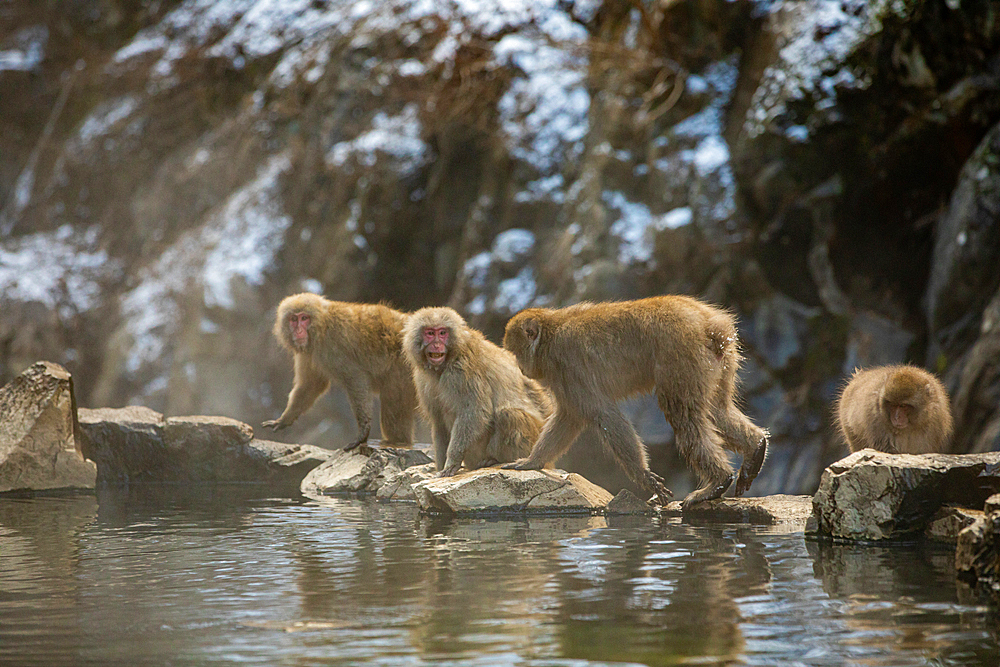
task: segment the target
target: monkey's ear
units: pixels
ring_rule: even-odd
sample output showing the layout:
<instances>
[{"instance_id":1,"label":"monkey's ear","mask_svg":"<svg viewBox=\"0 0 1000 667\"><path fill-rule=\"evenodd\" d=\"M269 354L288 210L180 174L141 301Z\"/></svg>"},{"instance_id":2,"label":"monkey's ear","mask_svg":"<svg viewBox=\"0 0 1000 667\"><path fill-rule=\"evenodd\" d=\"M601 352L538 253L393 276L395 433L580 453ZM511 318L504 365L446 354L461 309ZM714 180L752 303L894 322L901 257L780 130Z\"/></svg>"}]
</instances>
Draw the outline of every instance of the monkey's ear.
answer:
<instances>
[{"instance_id":1,"label":"monkey's ear","mask_svg":"<svg viewBox=\"0 0 1000 667\"><path fill-rule=\"evenodd\" d=\"M522 330L529 341L530 342L534 343L538 337L540 329L538 321L534 318L525 320L522 324Z\"/></svg>"}]
</instances>

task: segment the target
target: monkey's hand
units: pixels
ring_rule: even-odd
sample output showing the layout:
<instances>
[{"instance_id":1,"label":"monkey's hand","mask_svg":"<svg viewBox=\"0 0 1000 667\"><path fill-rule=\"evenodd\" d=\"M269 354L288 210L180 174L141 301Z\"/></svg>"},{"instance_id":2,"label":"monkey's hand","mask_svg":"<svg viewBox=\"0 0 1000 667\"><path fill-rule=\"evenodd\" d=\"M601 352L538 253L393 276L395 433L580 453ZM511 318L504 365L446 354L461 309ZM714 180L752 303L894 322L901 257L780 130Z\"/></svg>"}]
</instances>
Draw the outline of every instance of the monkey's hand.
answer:
<instances>
[{"instance_id":1,"label":"monkey's hand","mask_svg":"<svg viewBox=\"0 0 1000 667\"><path fill-rule=\"evenodd\" d=\"M352 451L362 445L367 443L368 437L363 437L365 438L360 438L350 443L343 448L343 451L347 452Z\"/></svg>"},{"instance_id":2,"label":"monkey's hand","mask_svg":"<svg viewBox=\"0 0 1000 667\"><path fill-rule=\"evenodd\" d=\"M665 486L665 481L662 477L650 470L646 470L646 481L648 486L655 492L648 502L653 505L666 506L669 501L673 496L672 492Z\"/></svg>"},{"instance_id":3,"label":"monkey's hand","mask_svg":"<svg viewBox=\"0 0 1000 667\"><path fill-rule=\"evenodd\" d=\"M533 461L529 458L524 458L505 464L501 466L502 469L517 470L542 470L545 465Z\"/></svg>"},{"instance_id":4,"label":"monkey's hand","mask_svg":"<svg viewBox=\"0 0 1000 667\"><path fill-rule=\"evenodd\" d=\"M263 422L262 427L268 428L277 431L282 430L286 428L291 425L291 422L284 422L280 419L273 420L268 420Z\"/></svg>"}]
</instances>

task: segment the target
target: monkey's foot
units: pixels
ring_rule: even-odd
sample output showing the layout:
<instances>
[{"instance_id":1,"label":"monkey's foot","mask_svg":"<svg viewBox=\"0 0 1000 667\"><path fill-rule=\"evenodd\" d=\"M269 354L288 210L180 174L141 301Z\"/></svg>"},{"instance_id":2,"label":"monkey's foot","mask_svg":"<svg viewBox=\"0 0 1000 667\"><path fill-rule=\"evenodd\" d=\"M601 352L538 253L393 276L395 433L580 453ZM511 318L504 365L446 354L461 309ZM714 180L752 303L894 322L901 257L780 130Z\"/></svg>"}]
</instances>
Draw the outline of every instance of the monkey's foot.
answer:
<instances>
[{"instance_id":1,"label":"monkey's foot","mask_svg":"<svg viewBox=\"0 0 1000 667\"><path fill-rule=\"evenodd\" d=\"M517 470L541 470L544 468L544 464L533 462L528 458L522 458L524 459L519 459L513 462L507 463L501 466L502 469Z\"/></svg>"},{"instance_id":2,"label":"monkey's foot","mask_svg":"<svg viewBox=\"0 0 1000 667\"><path fill-rule=\"evenodd\" d=\"M766 434L761 440L756 450L751 454L745 458L739 472L739 475L734 488L734 496L737 497L741 496L747 491L758 474L766 457L768 445L768 438Z\"/></svg>"},{"instance_id":3,"label":"monkey's foot","mask_svg":"<svg viewBox=\"0 0 1000 667\"><path fill-rule=\"evenodd\" d=\"M728 489L732 484L735 477L731 472L723 481L714 486L707 486L696 490L687 495L682 502L682 510L686 511L696 504L710 500L720 498Z\"/></svg>"},{"instance_id":4,"label":"monkey's foot","mask_svg":"<svg viewBox=\"0 0 1000 667\"><path fill-rule=\"evenodd\" d=\"M437 473L436 477L439 478L451 477L458 473L461 468L461 463L456 465L448 466Z\"/></svg>"}]
</instances>

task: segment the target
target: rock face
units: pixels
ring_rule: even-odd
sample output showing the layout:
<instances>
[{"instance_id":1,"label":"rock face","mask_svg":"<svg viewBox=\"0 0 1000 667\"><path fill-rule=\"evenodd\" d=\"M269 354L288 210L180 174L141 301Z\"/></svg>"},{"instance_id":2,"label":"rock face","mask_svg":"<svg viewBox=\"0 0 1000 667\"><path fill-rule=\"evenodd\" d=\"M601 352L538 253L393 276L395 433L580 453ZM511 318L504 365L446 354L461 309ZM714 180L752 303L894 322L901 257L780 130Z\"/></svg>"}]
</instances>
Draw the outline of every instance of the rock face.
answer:
<instances>
[{"instance_id":1,"label":"rock face","mask_svg":"<svg viewBox=\"0 0 1000 667\"><path fill-rule=\"evenodd\" d=\"M452 477L422 481L413 486L419 506L425 511L452 513L487 512L549 512L583 513L602 511L612 499L612 495L579 475L558 470L532 471L520 471L485 468L458 474Z\"/></svg>"},{"instance_id":2,"label":"rock face","mask_svg":"<svg viewBox=\"0 0 1000 667\"><path fill-rule=\"evenodd\" d=\"M40 491L54 489L93 489L96 476L95 464L84 460L80 453L75 414L76 402L73 392L73 379L63 366L45 361L40 361L0 389L0 492L23 490Z\"/></svg>"},{"instance_id":3,"label":"rock face","mask_svg":"<svg viewBox=\"0 0 1000 667\"><path fill-rule=\"evenodd\" d=\"M62 366L48 362L38 362L12 381L0 389L0 493L17 490L94 489L96 473L94 464L84 459L79 452L75 415L75 401L71 376Z\"/></svg>"},{"instance_id":4,"label":"rock face","mask_svg":"<svg viewBox=\"0 0 1000 667\"><path fill-rule=\"evenodd\" d=\"M393 492L400 492L404 497L399 499L412 499L412 494L398 475L414 467L434 466L432 460L422 449L411 449L360 447L350 452L336 450L330 453L330 458L312 471L301 481L301 492L308 496L321 496L342 493L357 493L366 494L379 492L388 480L393 484L382 496L383 500L394 499Z\"/></svg>"},{"instance_id":5,"label":"rock face","mask_svg":"<svg viewBox=\"0 0 1000 667\"><path fill-rule=\"evenodd\" d=\"M103 486L157 484L226 483L267 483L278 487L297 486L309 471L329 458L333 452L309 445L287 444L254 439L251 426L232 419L201 416L164 418L161 414L148 408L132 406L118 409L78 409L83 454L97 463L97 484Z\"/></svg>"},{"instance_id":6,"label":"rock face","mask_svg":"<svg viewBox=\"0 0 1000 667\"><path fill-rule=\"evenodd\" d=\"M904 538L924 529L944 504L975 509L982 508L988 497L1000 489L1000 452L970 455L893 455L866 449L855 453L831 465L824 472L819 489L813 498L813 511L816 523L809 531L820 535L855 540L882 540Z\"/></svg>"},{"instance_id":7,"label":"rock face","mask_svg":"<svg viewBox=\"0 0 1000 667\"><path fill-rule=\"evenodd\" d=\"M972 524L959 533L957 543L955 561L959 576L993 597L995 601L1000 602L1000 495L995 495L987 502L984 514L976 519Z\"/></svg>"}]
</instances>

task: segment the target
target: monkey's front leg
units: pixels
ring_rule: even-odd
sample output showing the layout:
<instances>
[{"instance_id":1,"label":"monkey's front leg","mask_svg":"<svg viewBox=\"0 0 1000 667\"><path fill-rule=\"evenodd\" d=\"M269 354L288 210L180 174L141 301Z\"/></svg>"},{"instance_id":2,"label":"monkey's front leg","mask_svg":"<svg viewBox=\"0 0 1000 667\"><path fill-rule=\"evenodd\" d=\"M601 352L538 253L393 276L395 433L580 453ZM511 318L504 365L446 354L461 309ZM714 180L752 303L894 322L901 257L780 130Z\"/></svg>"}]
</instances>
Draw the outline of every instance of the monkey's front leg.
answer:
<instances>
[{"instance_id":1,"label":"monkey's front leg","mask_svg":"<svg viewBox=\"0 0 1000 667\"><path fill-rule=\"evenodd\" d=\"M485 437L488 421L469 407L465 410L460 411L460 415L452 425L450 440L448 444L445 462L437 477L451 477L458 472L462 466L467 451L474 443L478 443Z\"/></svg>"},{"instance_id":2,"label":"monkey's front leg","mask_svg":"<svg viewBox=\"0 0 1000 667\"><path fill-rule=\"evenodd\" d=\"M556 414L546 421L538 440L533 447L529 456L503 465L502 469L525 470L541 470L549 463L556 460L560 456L570 447L583 428L583 422L579 419L566 412L557 410Z\"/></svg>"}]
</instances>

